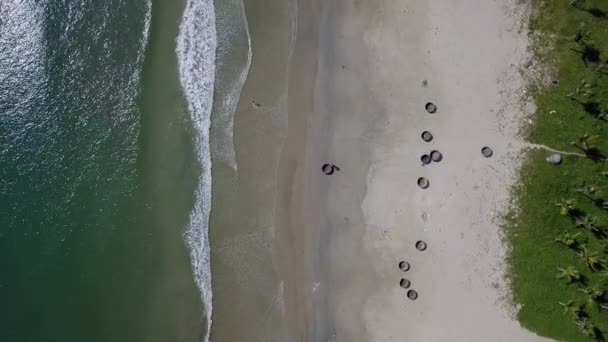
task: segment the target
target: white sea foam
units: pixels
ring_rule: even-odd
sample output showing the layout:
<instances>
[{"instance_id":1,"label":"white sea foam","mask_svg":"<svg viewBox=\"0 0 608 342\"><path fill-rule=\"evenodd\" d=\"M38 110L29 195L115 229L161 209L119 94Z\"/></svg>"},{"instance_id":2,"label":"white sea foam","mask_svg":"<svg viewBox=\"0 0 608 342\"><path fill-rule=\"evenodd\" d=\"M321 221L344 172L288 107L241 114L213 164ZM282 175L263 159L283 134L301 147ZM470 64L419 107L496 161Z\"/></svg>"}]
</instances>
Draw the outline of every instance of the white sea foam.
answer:
<instances>
[{"instance_id":1,"label":"white sea foam","mask_svg":"<svg viewBox=\"0 0 608 342\"><path fill-rule=\"evenodd\" d=\"M204 340L209 341L212 313L212 292L208 227L211 204L211 165L209 139L210 118L213 101L215 74L215 63L217 42L215 16L213 0L187 0L179 32L176 51L178 56L180 80L186 97L193 124L196 131L195 139L196 151L201 167L201 174L196 192L196 198L194 207L190 216L190 221L185 233L185 240L190 252L194 276L201 293L201 297L207 320L207 335Z\"/></svg>"},{"instance_id":2,"label":"white sea foam","mask_svg":"<svg viewBox=\"0 0 608 342\"><path fill-rule=\"evenodd\" d=\"M149 0L145 2L146 10L144 21L144 25L140 42L141 46L140 53L137 59L137 65L143 65L143 61L145 56L145 52L149 41L149 37L151 21L152 11L152 0Z\"/></svg>"}]
</instances>

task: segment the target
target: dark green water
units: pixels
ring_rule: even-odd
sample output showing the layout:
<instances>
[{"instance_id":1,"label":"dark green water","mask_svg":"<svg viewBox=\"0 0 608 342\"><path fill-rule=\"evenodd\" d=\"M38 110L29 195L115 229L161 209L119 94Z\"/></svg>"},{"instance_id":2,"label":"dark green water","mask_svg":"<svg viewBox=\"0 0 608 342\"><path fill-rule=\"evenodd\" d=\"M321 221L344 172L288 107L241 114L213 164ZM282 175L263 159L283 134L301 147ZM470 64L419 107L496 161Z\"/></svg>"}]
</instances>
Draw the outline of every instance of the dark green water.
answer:
<instances>
[{"instance_id":1,"label":"dark green water","mask_svg":"<svg viewBox=\"0 0 608 342\"><path fill-rule=\"evenodd\" d=\"M74 1L6 0L0 5L0 341L201 341L202 320L199 294L192 278L188 253L182 241L182 229L187 223L199 170L194 160L187 116L177 77L174 47L182 6L181 2L136 0Z\"/></svg>"}]
</instances>

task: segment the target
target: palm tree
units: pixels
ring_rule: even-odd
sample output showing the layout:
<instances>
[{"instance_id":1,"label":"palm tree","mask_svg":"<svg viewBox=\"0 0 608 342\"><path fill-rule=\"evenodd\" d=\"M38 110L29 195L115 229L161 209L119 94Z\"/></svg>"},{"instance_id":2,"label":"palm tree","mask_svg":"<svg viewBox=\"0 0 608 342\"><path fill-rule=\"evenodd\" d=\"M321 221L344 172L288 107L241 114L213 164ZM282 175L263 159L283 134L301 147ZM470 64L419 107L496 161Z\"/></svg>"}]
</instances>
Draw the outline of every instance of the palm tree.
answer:
<instances>
[{"instance_id":1,"label":"palm tree","mask_svg":"<svg viewBox=\"0 0 608 342\"><path fill-rule=\"evenodd\" d=\"M608 121L608 106L604 105L600 105L599 110L599 112L596 116L595 114L595 118L601 120Z\"/></svg>"},{"instance_id":2,"label":"palm tree","mask_svg":"<svg viewBox=\"0 0 608 342\"><path fill-rule=\"evenodd\" d=\"M597 237L603 238L608 236L608 226L598 224L597 218L593 216L592 217L584 216L575 219L575 223L576 227L580 227L586 229ZM604 208L604 203L608 204L602 200L601 203L596 203L600 208Z\"/></svg>"},{"instance_id":3,"label":"palm tree","mask_svg":"<svg viewBox=\"0 0 608 342\"><path fill-rule=\"evenodd\" d=\"M599 188L594 185L586 185L579 188L574 191L581 193L586 197L592 200L594 200L596 196L600 193L600 188Z\"/></svg>"},{"instance_id":4,"label":"palm tree","mask_svg":"<svg viewBox=\"0 0 608 342\"><path fill-rule=\"evenodd\" d=\"M587 295L586 302L591 306L599 307L601 308L604 303L606 299L607 290L597 285L592 286L580 289L578 289Z\"/></svg>"},{"instance_id":5,"label":"palm tree","mask_svg":"<svg viewBox=\"0 0 608 342\"><path fill-rule=\"evenodd\" d=\"M608 210L608 202L601 198L600 199L601 192L602 194L601 188L594 185L586 185L579 188L575 190L575 191L580 193L586 197L593 202L595 206L603 210ZM608 115L606 118L608 119Z\"/></svg>"},{"instance_id":6,"label":"palm tree","mask_svg":"<svg viewBox=\"0 0 608 342\"><path fill-rule=\"evenodd\" d=\"M583 217L576 218L575 223L576 227L581 227L587 230L592 232L597 230L597 218L593 216L581 216Z\"/></svg>"},{"instance_id":7,"label":"palm tree","mask_svg":"<svg viewBox=\"0 0 608 342\"><path fill-rule=\"evenodd\" d=\"M580 96L587 98L592 97L594 93L592 89L596 86L593 83L589 82L584 79L582 79L577 87L571 92L565 96L569 98L575 100Z\"/></svg>"},{"instance_id":8,"label":"palm tree","mask_svg":"<svg viewBox=\"0 0 608 342\"><path fill-rule=\"evenodd\" d=\"M582 276L580 273L574 266L570 265L571 266L567 266L564 270L563 268L558 268L559 273L556 276L556 278L561 279L566 279L566 280L569 284L571 283L578 282L582 280Z\"/></svg>"},{"instance_id":9,"label":"palm tree","mask_svg":"<svg viewBox=\"0 0 608 342\"><path fill-rule=\"evenodd\" d=\"M588 318L584 317L585 318L578 319L576 323L579 328L580 331L586 336L591 337L595 339L597 339L599 332L596 326L591 322L590 322Z\"/></svg>"},{"instance_id":10,"label":"palm tree","mask_svg":"<svg viewBox=\"0 0 608 342\"><path fill-rule=\"evenodd\" d=\"M571 144L587 154L588 153L594 148L593 143L593 141L600 137L597 135L590 135L586 133L576 139L578 140L571 142Z\"/></svg>"},{"instance_id":11,"label":"palm tree","mask_svg":"<svg viewBox=\"0 0 608 342\"><path fill-rule=\"evenodd\" d=\"M571 249L577 249L579 245L579 240L578 242L577 238L580 234L581 233L577 233L572 235L568 232L566 232L555 239L555 242L560 243Z\"/></svg>"},{"instance_id":12,"label":"palm tree","mask_svg":"<svg viewBox=\"0 0 608 342\"><path fill-rule=\"evenodd\" d=\"M590 35L589 31L586 27L585 23L581 23L578 28L573 40L577 45L581 45L588 44L590 41ZM570 0L571 4L575 5L579 4L585 0Z\"/></svg>"},{"instance_id":13,"label":"palm tree","mask_svg":"<svg viewBox=\"0 0 608 342\"><path fill-rule=\"evenodd\" d=\"M576 212L577 208L576 207L576 203L574 199L568 199L564 200L562 199L561 201L556 203L555 205L560 208L560 215L565 216L570 215L575 212Z\"/></svg>"},{"instance_id":14,"label":"palm tree","mask_svg":"<svg viewBox=\"0 0 608 342\"><path fill-rule=\"evenodd\" d=\"M569 301L565 303L559 302L560 305L563 306L563 314L567 314L573 318L573 319L577 320L584 316L584 306L581 304L572 300Z\"/></svg>"},{"instance_id":15,"label":"palm tree","mask_svg":"<svg viewBox=\"0 0 608 342\"><path fill-rule=\"evenodd\" d=\"M592 272L596 272L600 270L606 269L608 265L607 261L601 258L600 254L596 252L589 252L584 245L578 255L582 260L589 268Z\"/></svg>"},{"instance_id":16,"label":"palm tree","mask_svg":"<svg viewBox=\"0 0 608 342\"><path fill-rule=\"evenodd\" d=\"M591 231L596 237L603 239L607 237L608 237L608 226L602 225L597 225L593 228L595 229ZM605 209L606 207L607 204L608 206L608 203L604 202L603 201L603 206L600 208Z\"/></svg>"}]
</instances>

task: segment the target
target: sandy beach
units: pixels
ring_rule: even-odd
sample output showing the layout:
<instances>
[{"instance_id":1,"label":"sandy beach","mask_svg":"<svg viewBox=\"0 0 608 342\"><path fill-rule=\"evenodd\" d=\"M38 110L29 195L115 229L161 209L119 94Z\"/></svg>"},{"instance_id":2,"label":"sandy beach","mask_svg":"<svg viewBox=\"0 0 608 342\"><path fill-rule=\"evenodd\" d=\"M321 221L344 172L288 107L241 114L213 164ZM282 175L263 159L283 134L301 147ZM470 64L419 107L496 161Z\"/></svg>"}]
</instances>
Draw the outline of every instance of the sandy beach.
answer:
<instances>
[{"instance_id":1,"label":"sandy beach","mask_svg":"<svg viewBox=\"0 0 608 342\"><path fill-rule=\"evenodd\" d=\"M492 1L468 0L464 1L416 0L407 3L393 0L370 4L349 0L332 2L302 0L298 2L297 33L289 80L288 99L289 129L280 164L278 234L276 241L278 274L284 282L284 297L289 341L529 341L543 340L521 328L514 318L516 307L510 302L504 264L506 248L502 243L498 217L508 208L508 195L519 161L517 132L525 113L521 102L524 83L520 71L528 56L525 26L526 6L515 0ZM433 150L442 151L443 161L422 166L420 156ZM399 285L401 278L407 278L420 297L413 302ZM333 162L342 169L330 177L319 170L324 162ZM424 191L417 186L418 177L428 177L431 186ZM427 114L424 104L432 100L438 107L436 114ZM429 248L422 253L413 247L418 239L427 242ZM479 150L486 145L494 150L492 158L484 158ZM429 144L421 139L422 131L431 131L435 138ZM408 272L399 271L398 263L403 260L412 264Z\"/></svg>"}]
</instances>

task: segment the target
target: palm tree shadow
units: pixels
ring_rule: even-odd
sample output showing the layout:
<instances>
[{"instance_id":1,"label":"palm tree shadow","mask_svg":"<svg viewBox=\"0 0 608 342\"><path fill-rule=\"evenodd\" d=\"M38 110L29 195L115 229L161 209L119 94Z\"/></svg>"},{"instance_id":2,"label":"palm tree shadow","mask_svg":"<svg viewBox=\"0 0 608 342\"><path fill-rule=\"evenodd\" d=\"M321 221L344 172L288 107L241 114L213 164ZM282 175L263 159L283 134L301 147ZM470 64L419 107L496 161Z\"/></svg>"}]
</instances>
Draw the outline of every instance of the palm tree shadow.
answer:
<instances>
[{"instance_id":1,"label":"palm tree shadow","mask_svg":"<svg viewBox=\"0 0 608 342\"><path fill-rule=\"evenodd\" d=\"M593 147L588 149L585 152L586 157L591 160L597 162L604 161L606 158L602 151L597 148Z\"/></svg>"},{"instance_id":2,"label":"palm tree shadow","mask_svg":"<svg viewBox=\"0 0 608 342\"><path fill-rule=\"evenodd\" d=\"M588 9L584 9L584 10L593 16L600 19L607 20L608 18L608 16L605 11L602 10L598 8L590 8Z\"/></svg>"},{"instance_id":3,"label":"palm tree shadow","mask_svg":"<svg viewBox=\"0 0 608 342\"><path fill-rule=\"evenodd\" d=\"M595 198L597 199L593 199L594 205L598 208L602 210L607 210L608 212L608 202L607 202L602 198Z\"/></svg>"},{"instance_id":4,"label":"palm tree shadow","mask_svg":"<svg viewBox=\"0 0 608 342\"><path fill-rule=\"evenodd\" d=\"M588 277L584 275L581 275L581 276L577 283L580 285L584 286L588 286L590 282Z\"/></svg>"},{"instance_id":5,"label":"palm tree shadow","mask_svg":"<svg viewBox=\"0 0 608 342\"><path fill-rule=\"evenodd\" d=\"M580 100L573 97L569 98L582 106L584 111L594 118L597 119L602 119L604 115L600 116L602 113L602 107L600 103L592 100L589 100L584 102Z\"/></svg>"},{"instance_id":6,"label":"palm tree shadow","mask_svg":"<svg viewBox=\"0 0 608 342\"><path fill-rule=\"evenodd\" d=\"M601 241L605 241L604 242L608 239L608 234L606 232L602 231L603 232L594 232L592 233L595 238Z\"/></svg>"},{"instance_id":7,"label":"palm tree shadow","mask_svg":"<svg viewBox=\"0 0 608 342\"><path fill-rule=\"evenodd\" d=\"M589 114L595 118L599 117L598 116L601 112L601 104L597 102L593 101L588 101L584 103L582 103L582 105L584 110Z\"/></svg>"},{"instance_id":8,"label":"palm tree shadow","mask_svg":"<svg viewBox=\"0 0 608 342\"><path fill-rule=\"evenodd\" d=\"M576 208L572 209L571 209L568 214L573 223L576 223L576 221L586 216L586 214L583 210Z\"/></svg>"},{"instance_id":9,"label":"palm tree shadow","mask_svg":"<svg viewBox=\"0 0 608 342\"><path fill-rule=\"evenodd\" d=\"M577 9L588 13L594 17L599 19L606 20L608 19L608 15L605 11L597 7L587 8L582 7L584 6L578 5L573 6Z\"/></svg>"},{"instance_id":10,"label":"palm tree shadow","mask_svg":"<svg viewBox=\"0 0 608 342\"><path fill-rule=\"evenodd\" d=\"M594 328L593 333L593 338L598 342L605 342L606 340L602 331L598 328Z\"/></svg>"},{"instance_id":11,"label":"palm tree shadow","mask_svg":"<svg viewBox=\"0 0 608 342\"><path fill-rule=\"evenodd\" d=\"M584 44L580 50L576 49L571 49L575 52L580 54L582 60L586 67L589 67L588 63L598 63L601 59L601 52L591 44Z\"/></svg>"}]
</instances>

